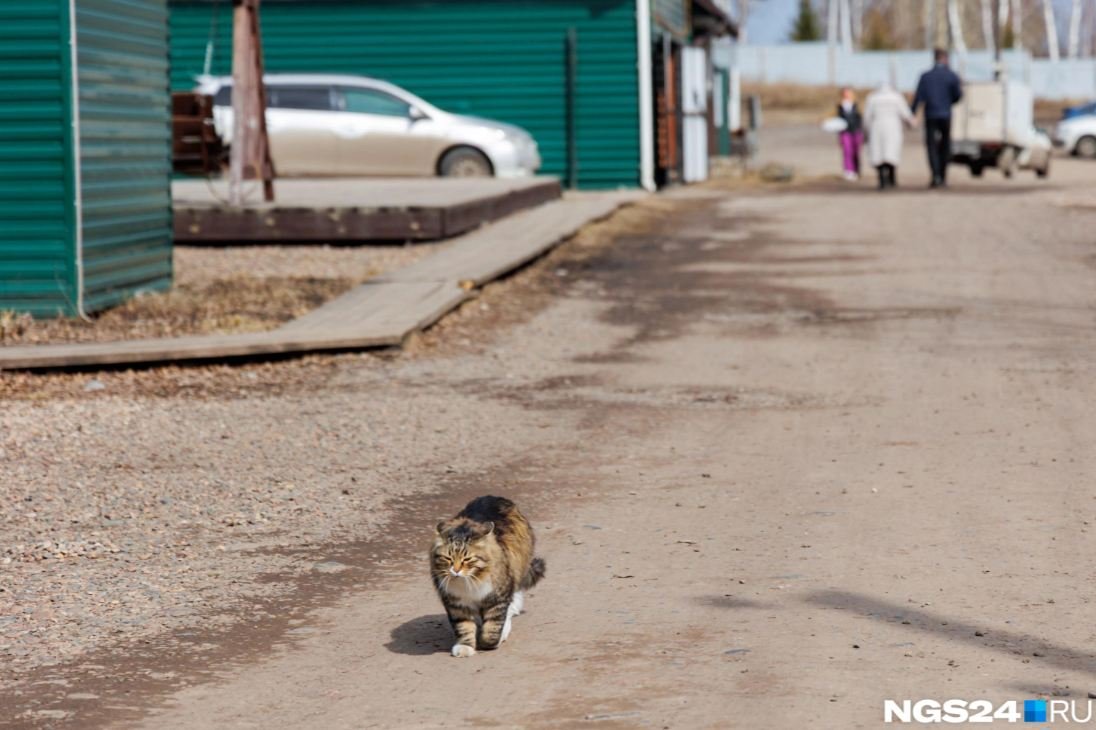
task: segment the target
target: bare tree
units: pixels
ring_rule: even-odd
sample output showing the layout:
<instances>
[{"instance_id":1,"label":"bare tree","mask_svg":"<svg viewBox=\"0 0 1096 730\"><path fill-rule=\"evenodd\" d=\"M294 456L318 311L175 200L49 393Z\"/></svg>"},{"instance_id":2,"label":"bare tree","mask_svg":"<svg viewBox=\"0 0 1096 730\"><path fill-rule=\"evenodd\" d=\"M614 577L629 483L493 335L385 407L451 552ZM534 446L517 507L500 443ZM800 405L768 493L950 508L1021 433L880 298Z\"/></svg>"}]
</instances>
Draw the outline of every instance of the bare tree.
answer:
<instances>
[{"instance_id":1,"label":"bare tree","mask_svg":"<svg viewBox=\"0 0 1096 730\"><path fill-rule=\"evenodd\" d=\"M1080 51L1081 29L1082 4L1081 0L1073 0L1071 10L1069 26L1068 45L1068 58L1078 58Z\"/></svg>"},{"instance_id":2,"label":"bare tree","mask_svg":"<svg viewBox=\"0 0 1096 730\"><path fill-rule=\"evenodd\" d=\"M852 15L853 39L857 46L861 47L863 35L864 25L865 4L866 0L852 0Z\"/></svg>"},{"instance_id":3,"label":"bare tree","mask_svg":"<svg viewBox=\"0 0 1096 730\"><path fill-rule=\"evenodd\" d=\"M960 55L965 54L967 49L962 27L962 23L958 5L958 0L947 0L948 27L951 43Z\"/></svg>"},{"instance_id":4,"label":"bare tree","mask_svg":"<svg viewBox=\"0 0 1096 730\"><path fill-rule=\"evenodd\" d=\"M839 4L840 0L827 0L827 41L831 48L836 45L838 38L839 10Z\"/></svg>"},{"instance_id":5,"label":"bare tree","mask_svg":"<svg viewBox=\"0 0 1096 730\"><path fill-rule=\"evenodd\" d=\"M739 31L737 40L740 44L744 45L748 43L747 30L750 7L751 0L736 0L737 14L737 19Z\"/></svg>"},{"instance_id":6,"label":"bare tree","mask_svg":"<svg viewBox=\"0 0 1096 730\"><path fill-rule=\"evenodd\" d=\"M981 0L981 13L983 44L984 48L992 52L996 50L994 41L995 33L993 18L992 0Z\"/></svg>"},{"instance_id":7,"label":"bare tree","mask_svg":"<svg viewBox=\"0 0 1096 730\"><path fill-rule=\"evenodd\" d=\"M841 26L841 39L844 50L852 52L853 48L851 8L850 0L841 0L840 4Z\"/></svg>"},{"instance_id":8,"label":"bare tree","mask_svg":"<svg viewBox=\"0 0 1096 730\"><path fill-rule=\"evenodd\" d=\"M1043 7L1045 31L1049 57L1053 62L1057 62L1060 58L1060 49L1055 15L1052 0L1043 0Z\"/></svg>"},{"instance_id":9,"label":"bare tree","mask_svg":"<svg viewBox=\"0 0 1096 730\"><path fill-rule=\"evenodd\" d=\"M930 48L934 45L932 35L932 27L934 18L934 14L933 10L934 0L922 0L922 25L924 33L923 44L925 48Z\"/></svg>"},{"instance_id":10,"label":"bare tree","mask_svg":"<svg viewBox=\"0 0 1096 730\"><path fill-rule=\"evenodd\" d=\"M1010 14L1013 45L1016 49L1022 50L1024 48L1023 33L1023 17L1024 11L1023 4L1023 0L1011 0L1011 10Z\"/></svg>"},{"instance_id":11,"label":"bare tree","mask_svg":"<svg viewBox=\"0 0 1096 730\"><path fill-rule=\"evenodd\" d=\"M1085 41L1085 49L1084 56L1089 57L1096 55L1096 23L1096 2L1090 2L1086 7L1082 24L1084 29Z\"/></svg>"}]
</instances>

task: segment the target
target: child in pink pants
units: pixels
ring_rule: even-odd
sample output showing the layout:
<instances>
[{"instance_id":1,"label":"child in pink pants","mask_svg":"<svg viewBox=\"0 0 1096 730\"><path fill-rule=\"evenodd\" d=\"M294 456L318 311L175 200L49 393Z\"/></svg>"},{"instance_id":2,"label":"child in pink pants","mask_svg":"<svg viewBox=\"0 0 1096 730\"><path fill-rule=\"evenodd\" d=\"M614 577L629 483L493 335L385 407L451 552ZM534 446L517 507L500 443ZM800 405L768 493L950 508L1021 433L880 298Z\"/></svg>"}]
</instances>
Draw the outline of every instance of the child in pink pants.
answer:
<instances>
[{"instance_id":1,"label":"child in pink pants","mask_svg":"<svg viewBox=\"0 0 1096 730\"><path fill-rule=\"evenodd\" d=\"M839 140L842 148L844 176L846 180L853 181L859 179L860 169L860 149L863 143L863 128L861 115L855 100L855 94L851 88L846 87L842 89L840 102L837 107L837 116L846 122L846 129L839 134Z\"/></svg>"}]
</instances>

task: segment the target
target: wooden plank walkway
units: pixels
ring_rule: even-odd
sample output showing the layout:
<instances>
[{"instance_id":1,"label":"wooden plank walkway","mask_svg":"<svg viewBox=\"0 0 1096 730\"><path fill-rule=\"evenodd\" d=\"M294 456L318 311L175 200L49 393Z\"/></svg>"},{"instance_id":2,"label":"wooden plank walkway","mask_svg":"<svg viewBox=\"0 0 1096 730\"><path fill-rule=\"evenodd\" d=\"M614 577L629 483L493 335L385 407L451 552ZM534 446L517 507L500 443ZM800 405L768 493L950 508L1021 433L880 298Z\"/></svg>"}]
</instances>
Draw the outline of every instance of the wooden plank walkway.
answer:
<instances>
[{"instance_id":1,"label":"wooden plank walkway","mask_svg":"<svg viewBox=\"0 0 1096 730\"><path fill-rule=\"evenodd\" d=\"M288 179L275 181L277 198L272 204L258 199L241 208L227 205L227 184L222 181L179 180L172 183L175 241L181 243L304 241L414 241L450 238L514 213L561 197L561 188L556 178L537 177L516 179L392 178L356 178Z\"/></svg>"},{"instance_id":2,"label":"wooden plank walkway","mask_svg":"<svg viewBox=\"0 0 1096 730\"><path fill-rule=\"evenodd\" d=\"M561 240L570 237L588 222L602 218L614 211L623 202L620 194L609 194L570 198L563 203L543 206L501 221L426 259L380 277L380 281L394 282L439 281L470 282L478 286L499 277L541 255Z\"/></svg>"},{"instance_id":3,"label":"wooden plank walkway","mask_svg":"<svg viewBox=\"0 0 1096 730\"><path fill-rule=\"evenodd\" d=\"M310 352L341 351L399 345L411 333L425 329L472 295L470 290L522 266L577 232L582 226L606 216L643 194L623 192L574 195L515 215L456 239L447 249L417 263L365 283L308 314L270 332L226 335L194 336L113 342L0 347L0 370L88 369L172 363L189 363L263 358Z\"/></svg>"}]
</instances>

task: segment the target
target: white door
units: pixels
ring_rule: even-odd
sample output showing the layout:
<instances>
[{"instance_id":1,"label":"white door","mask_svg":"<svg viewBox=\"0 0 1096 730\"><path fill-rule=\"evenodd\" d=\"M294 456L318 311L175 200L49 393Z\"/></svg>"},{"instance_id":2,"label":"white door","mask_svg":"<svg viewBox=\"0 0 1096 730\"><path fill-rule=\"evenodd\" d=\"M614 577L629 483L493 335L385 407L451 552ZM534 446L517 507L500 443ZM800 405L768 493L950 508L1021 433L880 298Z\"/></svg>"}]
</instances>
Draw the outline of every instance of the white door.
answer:
<instances>
[{"instance_id":1,"label":"white door","mask_svg":"<svg viewBox=\"0 0 1096 730\"><path fill-rule=\"evenodd\" d=\"M336 137L332 120L336 116L332 99L332 90L328 86L272 85L266 88L267 101L266 122L272 157L276 175L289 177L332 175L337 158ZM231 87L227 85L219 90L215 98L214 117L216 128L226 142L231 145L234 128Z\"/></svg>"},{"instance_id":2,"label":"white door","mask_svg":"<svg viewBox=\"0 0 1096 730\"><path fill-rule=\"evenodd\" d=\"M266 114L267 127L276 174L288 176L315 176L330 175L337 159L336 138L333 128L334 111L330 86L272 85L267 87L268 108Z\"/></svg>"},{"instance_id":3,"label":"white door","mask_svg":"<svg viewBox=\"0 0 1096 730\"><path fill-rule=\"evenodd\" d=\"M685 182L698 182L708 179L708 139L707 98L708 72L707 54L703 48L686 47L682 49L682 95L683 131L683 178Z\"/></svg>"},{"instance_id":4,"label":"white door","mask_svg":"<svg viewBox=\"0 0 1096 730\"><path fill-rule=\"evenodd\" d=\"M345 86L337 90L336 104L339 110L335 126L340 172L346 175L435 176L438 159L449 142L438 132L436 123L432 119L416 117L412 112L412 106L406 101L379 89Z\"/></svg>"}]
</instances>

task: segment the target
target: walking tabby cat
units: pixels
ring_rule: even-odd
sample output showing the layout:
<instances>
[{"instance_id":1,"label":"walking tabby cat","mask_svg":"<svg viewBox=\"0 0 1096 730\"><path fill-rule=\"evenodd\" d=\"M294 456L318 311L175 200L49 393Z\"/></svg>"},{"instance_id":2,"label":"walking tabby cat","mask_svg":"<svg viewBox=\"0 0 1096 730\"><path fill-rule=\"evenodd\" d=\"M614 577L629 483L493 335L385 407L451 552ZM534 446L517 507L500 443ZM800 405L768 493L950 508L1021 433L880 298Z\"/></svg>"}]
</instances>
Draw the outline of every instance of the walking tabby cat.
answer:
<instances>
[{"instance_id":1,"label":"walking tabby cat","mask_svg":"<svg viewBox=\"0 0 1096 730\"><path fill-rule=\"evenodd\" d=\"M511 619L522 611L525 592L545 576L545 560L534 556L534 536L532 527L513 502L502 497L484 496L473 500L453 518L438 523L430 558L433 583L444 606L457 639L451 650L453 657L471 657L479 649L494 649L507 639L511 629Z\"/></svg>"}]
</instances>

